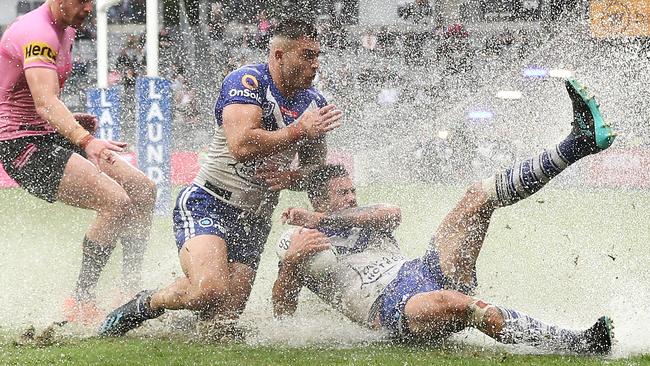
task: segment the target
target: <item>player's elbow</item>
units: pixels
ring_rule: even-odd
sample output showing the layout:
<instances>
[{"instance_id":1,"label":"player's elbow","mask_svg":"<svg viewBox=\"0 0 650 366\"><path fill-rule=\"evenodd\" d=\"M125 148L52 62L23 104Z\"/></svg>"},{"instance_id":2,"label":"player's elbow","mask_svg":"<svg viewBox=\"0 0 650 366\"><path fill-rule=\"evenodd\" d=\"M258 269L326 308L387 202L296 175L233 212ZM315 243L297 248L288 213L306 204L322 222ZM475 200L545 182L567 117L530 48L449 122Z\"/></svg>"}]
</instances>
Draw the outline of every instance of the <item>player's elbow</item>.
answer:
<instances>
[{"instance_id":1,"label":"player's elbow","mask_svg":"<svg viewBox=\"0 0 650 366\"><path fill-rule=\"evenodd\" d=\"M229 150L234 159L238 162L242 163L247 162L254 159L256 157L255 156L252 152L245 148L229 148Z\"/></svg>"},{"instance_id":2,"label":"player's elbow","mask_svg":"<svg viewBox=\"0 0 650 366\"><path fill-rule=\"evenodd\" d=\"M47 102L42 99L36 99L35 101L34 99L34 104L36 112L42 119L47 120L47 119L51 112L52 108L52 104Z\"/></svg>"},{"instance_id":3,"label":"player's elbow","mask_svg":"<svg viewBox=\"0 0 650 366\"><path fill-rule=\"evenodd\" d=\"M242 141L228 141L228 148L230 153L236 161L242 163L247 162L254 159L258 157L256 148L251 144L247 144Z\"/></svg>"}]
</instances>

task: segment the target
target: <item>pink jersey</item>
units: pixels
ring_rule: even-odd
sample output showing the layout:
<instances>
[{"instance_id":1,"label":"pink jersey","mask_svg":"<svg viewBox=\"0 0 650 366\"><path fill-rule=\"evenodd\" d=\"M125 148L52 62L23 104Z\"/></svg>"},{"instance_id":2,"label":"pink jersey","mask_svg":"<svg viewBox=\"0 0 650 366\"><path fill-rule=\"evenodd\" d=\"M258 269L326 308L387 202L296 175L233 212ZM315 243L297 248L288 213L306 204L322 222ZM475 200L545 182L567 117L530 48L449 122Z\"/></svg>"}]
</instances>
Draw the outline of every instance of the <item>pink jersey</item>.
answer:
<instances>
[{"instance_id":1,"label":"pink jersey","mask_svg":"<svg viewBox=\"0 0 650 366\"><path fill-rule=\"evenodd\" d=\"M49 7L46 3L38 8L16 19L5 32L0 40L0 141L13 139L26 136L42 135L51 133L55 130L38 115L25 76L25 70L32 67L49 68L57 72L61 89L72 68L71 50L76 33L75 28L69 27L64 29L55 24Z\"/></svg>"}]
</instances>

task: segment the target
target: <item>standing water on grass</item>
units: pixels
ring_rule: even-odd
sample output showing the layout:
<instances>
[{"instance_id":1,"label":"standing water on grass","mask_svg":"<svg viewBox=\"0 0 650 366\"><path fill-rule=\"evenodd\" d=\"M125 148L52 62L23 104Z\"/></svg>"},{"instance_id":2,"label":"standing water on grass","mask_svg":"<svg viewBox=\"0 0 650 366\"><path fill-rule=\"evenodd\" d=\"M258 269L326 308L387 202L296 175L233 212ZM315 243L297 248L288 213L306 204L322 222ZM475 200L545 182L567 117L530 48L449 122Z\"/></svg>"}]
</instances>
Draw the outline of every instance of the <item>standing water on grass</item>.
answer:
<instances>
[{"instance_id":1,"label":"standing water on grass","mask_svg":"<svg viewBox=\"0 0 650 366\"><path fill-rule=\"evenodd\" d=\"M650 204L646 86L650 84L648 49L640 43L624 39L612 40L594 39L582 14L572 10L553 21L491 23L464 15L458 1L443 2L441 23L414 23L412 19L393 20L387 28L367 19L371 2L361 2L360 19L368 24L349 26L344 48L337 34L325 25L318 88L346 113L344 126L330 135L330 149L353 163L360 204L386 202L401 206L403 221L395 235L409 257L423 255L432 234L468 184L557 143L570 132L571 105L560 76L570 73L590 87L606 117L620 134L610 151L580 160L532 198L496 212L478 261L478 296L493 303L515 308L549 322L571 328L588 328L601 314L612 316L616 329L615 357L650 352L650 338L647 333L650 286L647 243L650 238L650 219L645 209ZM3 212L0 289L0 331L12 336L29 325L41 327L62 319L61 305L74 286L80 261L80 239L92 218L88 213L58 204L48 205L17 189L0 190ZM167 66L181 97L174 118L173 144L175 150L199 151L209 142L214 99L224 71L266 58L249 27L229 23L223 38L201 39L217 51L212 55L201 54L193 40L197 32L182 19L167 41L188 45L180 60L171 60ZM250 345L332 345L344 347L386 340L386 334L365 329L345 319L305 289L295 317L282 320L272 319L271 288L278 272L274 247L285 228L279 222L279 213L288 206L308 207L304 194L283 194L250 299L241 320ZM146 288L157 288L182 275L172 234L170 214L156 218L143 269ZM110 310L124 301L118 290L121 255L119 245L99 283L98 296L102 309ZM497 343L472 330L453 336L455 341L493 348ZM174 317L169 315L138 330L139 334L167 332ZM125 140L133 143L134 118L126 113L124 129ZM93 328L73 329L84 336L95 334ZM508 346L508 351L526 353L533 349ZM442 25L465 22L461 28ZM393 37L393 42L381 43L382 37ZM174 66L184 61L183 71ZM121 48L123 40L112 39Z\"/></svg>"}]
</instances>

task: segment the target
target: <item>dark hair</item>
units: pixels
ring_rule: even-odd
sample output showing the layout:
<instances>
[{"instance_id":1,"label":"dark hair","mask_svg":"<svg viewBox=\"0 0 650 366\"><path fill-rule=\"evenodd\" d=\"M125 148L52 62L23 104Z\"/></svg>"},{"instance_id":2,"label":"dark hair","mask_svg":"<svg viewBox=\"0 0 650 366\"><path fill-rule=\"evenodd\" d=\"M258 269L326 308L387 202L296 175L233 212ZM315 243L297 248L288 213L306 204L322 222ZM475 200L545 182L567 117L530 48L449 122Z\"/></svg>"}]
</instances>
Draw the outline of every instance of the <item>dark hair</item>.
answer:
<instances>
[{"instance_id":1,"label":"dark hair","mask_svg":"<svg viewBox=\"0 0 650 366\"><path fill-rule=\"evenodd\" d=\"M318 33L314 24L303 20L289 18L281 21L276 25L273 31L273 36L278 36L294 40L304 37L309 39L316 40L318 36Z\"/></svg>"},{"instance_id":2,"label":"dark hair","mask_svg":"<svg viewBox=\"0 0 650 366\"><path fill-rule=\"evenodd\" d=\"M349 173L343 165L325 164L310 173L307 180L307 191L309 199L313 202L314 199L322 199L328 195L327 185L332 179L349 176Z\"/></svg>"}]
</instances>

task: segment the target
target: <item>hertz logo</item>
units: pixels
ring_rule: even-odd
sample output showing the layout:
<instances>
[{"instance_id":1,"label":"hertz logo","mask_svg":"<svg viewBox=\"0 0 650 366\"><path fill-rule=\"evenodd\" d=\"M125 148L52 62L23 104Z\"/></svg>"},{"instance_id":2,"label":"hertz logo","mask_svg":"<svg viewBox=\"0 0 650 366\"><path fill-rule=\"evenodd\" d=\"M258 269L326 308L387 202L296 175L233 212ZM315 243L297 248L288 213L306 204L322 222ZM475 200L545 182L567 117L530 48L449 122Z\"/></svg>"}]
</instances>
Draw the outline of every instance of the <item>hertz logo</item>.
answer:
<instances>
[{"instance_id":1,"label":"hertz logo","mask_svg":"<svg viewBox=\"0 0 650 366\"><path fill-rule=\"evenodd\" d=\"M42 61L50 63L54 63L57 56L57 52L51 48L48 44L41 42L33 42L28 44L24 48L24 62L26 63L36 61Z\"/></svg>"},{"instance_id":2,"label":"hertz logo","mask_svg":"<svg viewBox=\"0 0 650 366\"><path fill-rule=\"evenodd\" d=\"M259 84L257 79L253 76L249 74L245 74L241 79L242 85L246 88L250 90L254 90L258 88Z\"/></svg>"}]
</instances>

